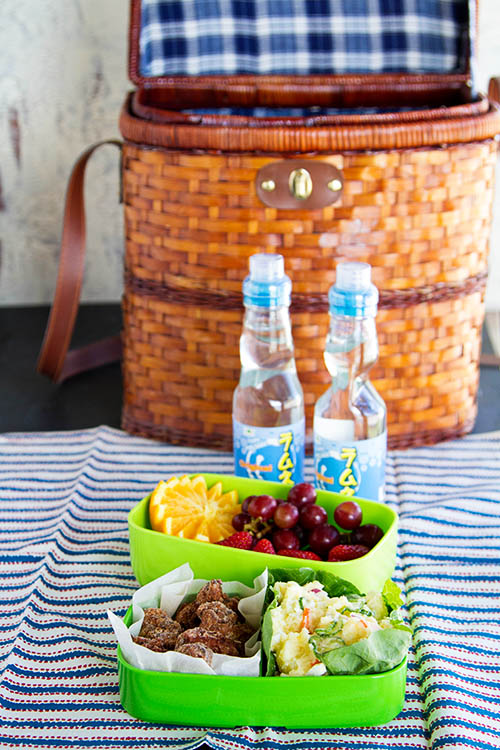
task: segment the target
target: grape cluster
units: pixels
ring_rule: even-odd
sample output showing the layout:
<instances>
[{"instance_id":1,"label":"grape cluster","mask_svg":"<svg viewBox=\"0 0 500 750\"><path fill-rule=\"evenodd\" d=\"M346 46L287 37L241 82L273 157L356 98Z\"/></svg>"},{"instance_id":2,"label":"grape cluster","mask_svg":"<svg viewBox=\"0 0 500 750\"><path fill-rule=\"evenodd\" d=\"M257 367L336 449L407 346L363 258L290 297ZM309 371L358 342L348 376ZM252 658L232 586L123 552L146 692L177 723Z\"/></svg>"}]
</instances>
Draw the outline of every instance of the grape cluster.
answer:
<instances>
[{"instance_id":1,"label":"grape cluster","mask_svg":"<svg viewBox=\"0 0 500 750\"><path fill-rule=\"evenodd\" d=\"M362 525L362 512L360 506L354 501L343 502L335 509L334 519L337 526L329 523L326 510L321 506L316 504L316 491L313 485L303 482L291 487L285 500L278 499L268 494L248 496L243 502L241 512L233 517L232 524L236 531L250 531L258 539L265 538L270 540L275 550L310 550L327 561L329 552L335 546L341 544L360 544L370 549L383 537L383 532L378 526L371 524Z\"/></svg>"}]
</instances>

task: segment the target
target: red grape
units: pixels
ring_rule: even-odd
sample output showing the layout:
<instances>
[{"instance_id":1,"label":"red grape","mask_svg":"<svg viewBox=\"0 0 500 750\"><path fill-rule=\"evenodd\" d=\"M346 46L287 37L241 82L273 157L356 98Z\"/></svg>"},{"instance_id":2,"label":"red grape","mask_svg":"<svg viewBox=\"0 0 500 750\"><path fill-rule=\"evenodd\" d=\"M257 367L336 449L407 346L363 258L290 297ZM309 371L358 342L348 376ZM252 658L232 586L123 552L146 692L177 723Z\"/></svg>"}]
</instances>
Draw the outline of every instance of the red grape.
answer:
<instances>
[{"instance_id":1,"label":"red grape","mask_svg":"<svg viewBox=\"0 0 500 750\"><path fill-rule=\"evenodd\" d=\"M247 512L242 512L232 517L232 524L233 528L237 531L243 531L245 525L251 521L251 517Z\"/></svg>"},{"instance_id":2,"label":"red grape","mask_svg":"<svg viewBox=\"0 0 500 750\"><path fill-rule=\"evenodd\" d=\"M300 524L307 529L312 529L317 526L324 525L327 521L327 511L321 506L313 504L314 505L309 504L304 507L300 513Z\"/></svg>"},{"instance_id":3,"label":"red grape","mask_svg":"<svg viewBox=\"0 0 500 750\"><path fill-rule=\"evenodd\" d=\"M242 506L242 511L244 512L248 512L248 506L251 500L252 500L257 496L253 495L250 495L243 501Z\"/></svg>"},{"instance_id":4,"label":"red grape","mask_svg":"<svg viewBox=\"0 0 500 750\"><path fill-rule=\"evenodd\" d=\"M275 549L289 549L298 550L300 547L300 543L296 534L289 529L279 529L272 535L272 541Z\"/></svg>"},{"instance_id":5,"label":"red grape","mask_svg":"<svg viewBox=\"0 0 500 750\"><path fill-rule=\"evenodd\" d=\"M336 507L334 513L334 519L335 521L341 529L352 530L360 526L362 519L362 511L358 503L351 501L346 501Z\"/></svg>"},{"instance_id":6,"label":"red grape","mask_svg":"<svg viewBox=\"0 0 500 750\"><path fill-rule=\"evenodd\" d=\"M306 542L306 537L307 533L306 530L299 525L295 525L291 530L295 533L299 540L301 549L305 544Z\"/></svg>"},{"instance_id":7,"label":"red grape","mask_svg":"<svg viewBox=\"0 0 500 750\"><path fill-rule=\"evenodd\" d=\"M288 529L295 526L299 518L299 511L297 507L291 503L285 502L279 504L274 511L273 519L275 524L282 529Z\"/></svg>"},{"instance_id":8,"label":"red grape","mask_svg":"<svg viewBox=\"0 0 500 750\"><path fill-rule=\"evenodd\" d=\"M372 524L365 524L360 526L352 532L351 539L351 544L361 544L371 549L377 544L384 535L383 530L378 525Z\"/></svg>"},{"instance_id":9,"label":"red grape","mask_svg":"<svg viewBox=\"0 0 500 750\"><path fill-rule=\"evenodd\" d=\"M261 495L252 498L248 505L248 513L254 518L260 518L264 520L267 520L271 518L276 509L278 504L275 498L269 495Z\"/></svg>"},{"instance_id":10,"label":"red grape","mask_svg":"<svg viewBox=\"0 0 500 750\"><path fill-rule=\"evenodd\" d=\"M308 540L310 548L316 553L323 557L327 555L330 549L338 543L340 534L336 528L327 524L323 524L314 527L310 533Z\"/></svg>"},{"instance_id":11,"label":"red grape","mask_svg":"<svg viewBox=\"0 0 500 750\"><path fill-rule=\"evenodd\" d=\"M316 500L316 490L313 485L304 482L295 485L288 491L287 501L294 504L299 510L310 504L314 504Z\"/></svg>"}]
</instances>

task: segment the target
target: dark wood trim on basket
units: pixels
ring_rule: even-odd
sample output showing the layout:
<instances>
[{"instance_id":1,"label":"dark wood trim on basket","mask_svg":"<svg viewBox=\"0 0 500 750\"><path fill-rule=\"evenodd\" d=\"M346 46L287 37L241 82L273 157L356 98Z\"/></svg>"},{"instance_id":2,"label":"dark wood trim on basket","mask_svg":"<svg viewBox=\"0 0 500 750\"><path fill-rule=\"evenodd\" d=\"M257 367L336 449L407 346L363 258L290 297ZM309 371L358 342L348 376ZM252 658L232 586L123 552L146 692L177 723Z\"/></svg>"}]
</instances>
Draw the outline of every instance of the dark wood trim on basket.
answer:
<instances>
[{"instance_id":1,"label":"dark wood trim on basket","mask_svg":"<svg viewBox=\"0 0 500 750\"><path fill-rule=\"evenodd\" d=\"M179 288L164 283L140 278L126 270L125 275L125 288L128 292L152 297L175 304L208 307L212 309L243 310L243 294L219 294L209 291ZM461 282L451 283L440 283L407 289L379 291L379 309L405 308L420 304L459 298L485 289L487 280L487 272L483 271ZM306 295L292 293L291 312L328 312L329 306L327 294L310 294Z\"/></svg>"}]
</instances>

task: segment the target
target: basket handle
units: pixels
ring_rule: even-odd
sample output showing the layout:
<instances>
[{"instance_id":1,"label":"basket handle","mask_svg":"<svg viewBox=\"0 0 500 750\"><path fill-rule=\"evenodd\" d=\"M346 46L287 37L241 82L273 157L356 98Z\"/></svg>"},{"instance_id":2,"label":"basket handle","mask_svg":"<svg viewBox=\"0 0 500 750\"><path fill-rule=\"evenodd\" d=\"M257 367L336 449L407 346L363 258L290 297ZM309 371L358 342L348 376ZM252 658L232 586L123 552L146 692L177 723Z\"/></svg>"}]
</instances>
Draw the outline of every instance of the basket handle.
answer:
<instances>
[{"instance_id":1,"label":"basket handle","mask_svg":"<svg viewBox=\"0 0 500 750\"><path fill-rule=\"evenodd\" d=\"M121 151L122 143L117 140L105 140L92 145L80 155L73 168L69 180L66 194L60 257L55 293L37 363L37 371L49 377L55 382L59 383L71 376L121 359L121 336L108 337L80 348L69 350L71 340L79 305L84 269L86 234L84 192L84 181L86 166L90 157L96 149L108 144L116 145Z\"/></svg>"},{"instance_id":2,"label":"basket handle","mask_svg":"<svg viewBox=\"0 0 500 750\"><path fill-rule=\"evenodd\" d=\"M491 77L489 81L488 90L488 98L496 103L496 104L500 104L500 77Z\"/></svg>"}]
</instances>

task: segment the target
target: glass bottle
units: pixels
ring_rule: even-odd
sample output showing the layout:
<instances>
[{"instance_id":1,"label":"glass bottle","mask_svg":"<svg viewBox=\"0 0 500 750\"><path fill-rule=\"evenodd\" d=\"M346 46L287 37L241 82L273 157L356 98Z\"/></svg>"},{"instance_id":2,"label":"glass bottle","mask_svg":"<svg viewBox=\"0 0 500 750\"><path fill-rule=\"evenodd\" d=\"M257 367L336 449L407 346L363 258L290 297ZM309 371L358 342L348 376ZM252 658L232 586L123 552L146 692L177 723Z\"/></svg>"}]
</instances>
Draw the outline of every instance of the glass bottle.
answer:
<instances>
[{"instance_id":1,"label":"glass bottle","mask_svg":"<svg viewBox=\"0 0 500 750\"><path fill-rule=\"evenodd\" d=\"M355 496L380 501L384 499L385 464L387 447L386 405L368 379L369 371L378 359L378 345L375 321L379 293L371 281L371 268L367 263L343 262L337 265L336 281L329 291L330 323L324 354L325 364L332 378L332 384L316 403L314 414L314 466L316 487L351 497Z\"/></svg>"},{"instance_id":2,"label":"glass bottle","mask_svg":"<svg viewBox=\"0 0 500 750\"><path fill-rule=\"evenodd\" d=\"M289 311L291 296L291 279L285 275L283 256L275 254L257 254L250 257L250 273L242 284L245 310L240 346L241 372L239 383L233 395L233 444L236 476L268 480L290 485L303 481L305 438L305 424L303 391L297 376Z\"/></svg>"}]
</instances>

